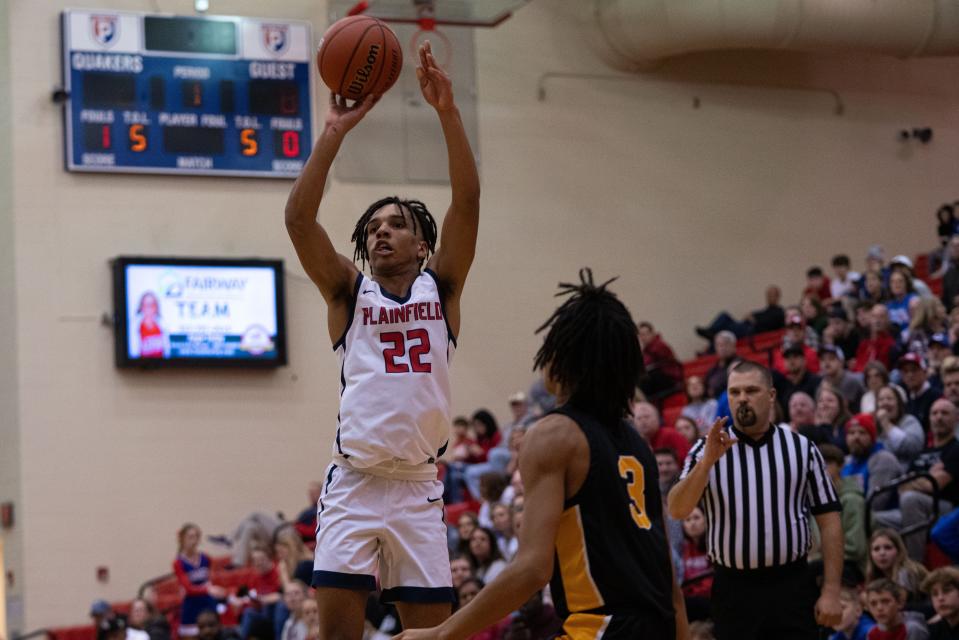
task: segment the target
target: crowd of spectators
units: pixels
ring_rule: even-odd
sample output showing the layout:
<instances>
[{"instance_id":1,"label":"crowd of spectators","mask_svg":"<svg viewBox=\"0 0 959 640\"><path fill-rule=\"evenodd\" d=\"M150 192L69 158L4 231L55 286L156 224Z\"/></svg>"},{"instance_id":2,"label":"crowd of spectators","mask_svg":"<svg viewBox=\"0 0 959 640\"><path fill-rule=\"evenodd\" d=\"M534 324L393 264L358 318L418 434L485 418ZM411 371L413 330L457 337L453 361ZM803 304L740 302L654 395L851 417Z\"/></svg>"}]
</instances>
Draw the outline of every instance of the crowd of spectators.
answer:
<instances>
[{"instance_id":1,"label":"crowd of spectators","mask_svg":"<svg viewBox=\"0 0 959 640\"><path fill-rule=\"evenodd\" d=\"M771 419L817 443L841 502L845 542L841 622L830 638L955 638L959 632L959 569L947 564L959 562L959 309L959 227L950 204L939 212L941 246L920 279L909 256L897 255L887 262L881 247L870 247L859 273L845 254L832 257L830 276L817 266L808 268L797 305L783 306L780 286L767 286L764 307L739 316L724 310L695 332L709 342L704 350L714 361L702 375L687 375L671 347L649 321L637 325L648 375L638 390L631 423L655 452L663 497L676 481L688 450L720 416L730 416L725 390L728 369L740 359L738 344L757 335L780 331L783 338L767 352L778 399ZM311 542L320 483L310 484L310 504L291 524L264 514L251 514L231 536L212 538L231 547L229 565L250 570L248 583L229 591L211 581L210 558L198 551L201 535L195 524L182 527L174 570L185 596L174 629L147 599L136 599L125 619L112 614L107 603L97 601L91 611L103 639L122 628L127 640L168 640L173 636L200 636L201 640L313 640L318 629L315 604L310 596ZM475 595L516 556L525 499L518 464L526 430L555 402L538 379L529 390L509 395L502 424L487 408L454 419L449 445L439 461L448 518L451 572L460 607ZM712 569L705 542L706 521L698 507L681 522L669 520L674 565L686 599L692 638L712 638L708 616ZM471 640L548 639L561 629L546 588L506 619ZM367 639L383 640L399 630L399 618L394 608L381 605L373 593L367 609ZM682 395L681 411L664 423L664 402ZM818 538L813 530L811 558L816 559Z\"/></svg>"},{"instance_id":2,"label":"crowd of spectators","mask_svg":"<svg viewBox=\"0 0 959 640\"><path fill-rule=\"evenodd\" d=\"M782 306L779 286L766 287L766 305L739 318L724 310L695 332L710 341L704 352L715 359L704 375L687 375L671 347L649 321L637 323L648 375L633 406L631 421L656 454L661 492L664 497L675 482L690 447L721 416L730 416L725 390L728 368L740 359L738 345L756 335L779 331L783 337L767 354L778 398L772 419L818 444L843 507L842 523L845 535L843 621L830 637L842 639L886 637L955 637L959 630L959 570L951 566L930 572L932 563L958 562L959 484L952 482L959 472L959 314L946 313L954 303L943 283L930 278L943 297L915 274L912 259L898 254L887 265L881 247L870 247L862 272L854 271L848 255L833 257L831 278L816 266L808 269L798 305ZM522 519L522 484L514 465L526 427L545 409L512 395L510 424L502 430L488 424L488 410L460 420L456 446L445 461L447 500L469 505L451 529L450 543L457 580L489 576L491 536L496 536L500 552L492 562L509 562ZM708 613L713 574L705 543L705 515L696 508L683 522L666 521L671 533L673 560L681 583L694 637L710 638ZM492 461L487 449L470 458L478 440L493 431L511 442L507 455ZM959 237L943 244L941 276L959 272ZM683 409L668 423L664 422L664 402L682 393ZM484 483L476 492L462 478L481 471ZM946 532L931 537L940 544L928 545L932 523ZM818 532L813 530L811 558L818 558ZM484 637L507 637L503 627ZM467 588L474 591L483 583L470 581Z\"/></svg>"}]
</instances>

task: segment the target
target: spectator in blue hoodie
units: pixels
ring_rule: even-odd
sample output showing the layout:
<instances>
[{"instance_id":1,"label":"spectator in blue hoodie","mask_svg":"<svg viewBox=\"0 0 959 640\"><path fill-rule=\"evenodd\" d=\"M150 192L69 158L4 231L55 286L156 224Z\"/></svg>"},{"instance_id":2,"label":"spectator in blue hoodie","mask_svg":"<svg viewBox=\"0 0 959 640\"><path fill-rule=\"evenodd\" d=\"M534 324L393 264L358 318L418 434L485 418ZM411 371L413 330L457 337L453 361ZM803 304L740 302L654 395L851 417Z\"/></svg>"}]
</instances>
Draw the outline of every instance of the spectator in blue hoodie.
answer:
<instances>
[{"instance_id":1,"label":"spectator in blue hoodie","mask_svg":"<svg viewBox=\"0 0 959 640\"><path fill-rule=\"evenodd\" d=\"M842 618L834 633L829 636L829 640L865 640L870 629L876 624L863 610L859 595L855 589L848 587L843 587L840 592L840 602L842 609Z\"/></svg>"}]
</instances>

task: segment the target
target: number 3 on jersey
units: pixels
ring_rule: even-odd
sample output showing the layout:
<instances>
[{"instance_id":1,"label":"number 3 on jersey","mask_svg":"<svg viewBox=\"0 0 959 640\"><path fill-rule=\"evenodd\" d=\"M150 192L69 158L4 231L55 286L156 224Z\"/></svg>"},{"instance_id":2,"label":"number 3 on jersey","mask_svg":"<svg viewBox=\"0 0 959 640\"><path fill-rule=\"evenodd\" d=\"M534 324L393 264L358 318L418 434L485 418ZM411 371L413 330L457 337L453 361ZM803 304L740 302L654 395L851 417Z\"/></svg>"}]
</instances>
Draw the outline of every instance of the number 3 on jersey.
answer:
<instances>
[{"instance_id":1,"label":"number 3 on jersey","mask_svg":"<svg viewBox=\"0 0 959 640\"><path fill-rule=\"evenodd\" d=\"M630 499L630 510L632 518L638 527L642 529L651 529L651 523L646 512L645 497L645 479L643 465L633 456L619 456L618 467L620 475L627 482L627 489Z\"/></svg>"},{"instance_id":2,"label":"number 3 on jersey","mask_svg":"<svg viewBox=\"0 0 959 640\"><path fill-rule=\"evenodd\" d=\"M422 362L421 357L430 351L429 335L426 329L420 328L408 330L405 335L400 332L384 332L380 334L380 343L392 345L383 351L386 373L405 373L410 371L424 373L431 373L431 362ZM404 362L398 362L396 358L402 358L406 353L406 346L409 342L409 366Z\"/></svg>"}]
</instances>

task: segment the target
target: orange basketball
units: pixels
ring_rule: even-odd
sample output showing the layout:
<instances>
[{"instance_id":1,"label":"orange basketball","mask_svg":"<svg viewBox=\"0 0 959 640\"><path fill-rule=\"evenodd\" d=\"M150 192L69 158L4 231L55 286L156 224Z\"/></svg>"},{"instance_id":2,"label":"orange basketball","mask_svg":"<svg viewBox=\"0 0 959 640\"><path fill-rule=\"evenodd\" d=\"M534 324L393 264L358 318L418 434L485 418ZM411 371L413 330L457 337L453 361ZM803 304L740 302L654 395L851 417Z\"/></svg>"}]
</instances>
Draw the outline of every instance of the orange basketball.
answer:
<instances>
[{"instance_id":1,"label":"orange basketball","mask_svg":"<svg viewBox=\"0 0 959 640\"><path fill-rule=\"evenodd\" d=\"M317 54L318 69L325 84L336 94L352 100L358 100L369 94L383 94L398 80L402 65L402 48L394 32L381 20L369 16L359 15L342 18L331 25L323 36Z\"/></svg>"}]
</instances>

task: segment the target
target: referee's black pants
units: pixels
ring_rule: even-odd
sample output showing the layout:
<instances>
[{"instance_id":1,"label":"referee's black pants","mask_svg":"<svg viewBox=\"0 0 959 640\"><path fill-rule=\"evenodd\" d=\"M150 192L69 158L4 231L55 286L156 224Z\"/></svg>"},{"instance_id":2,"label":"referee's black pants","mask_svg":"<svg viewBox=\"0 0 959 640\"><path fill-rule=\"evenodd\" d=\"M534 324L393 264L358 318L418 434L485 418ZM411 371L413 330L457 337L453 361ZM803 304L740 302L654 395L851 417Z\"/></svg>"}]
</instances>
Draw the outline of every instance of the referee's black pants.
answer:
<instances>
[{"instance_id":1,"label":"referee's black pants","mask_svg":"<svg viewBox=\"0 0 959 640\"><path fill-rule=\"evenodd\" d=\"M717 640L816 640L818 632L814 612L818 591L812 572L808 570L806 559L789 564L770 568L746 570L731 569L716 565L711 597L711 616L715 625L714 632Z\"/></svg>"}]
</instances>

